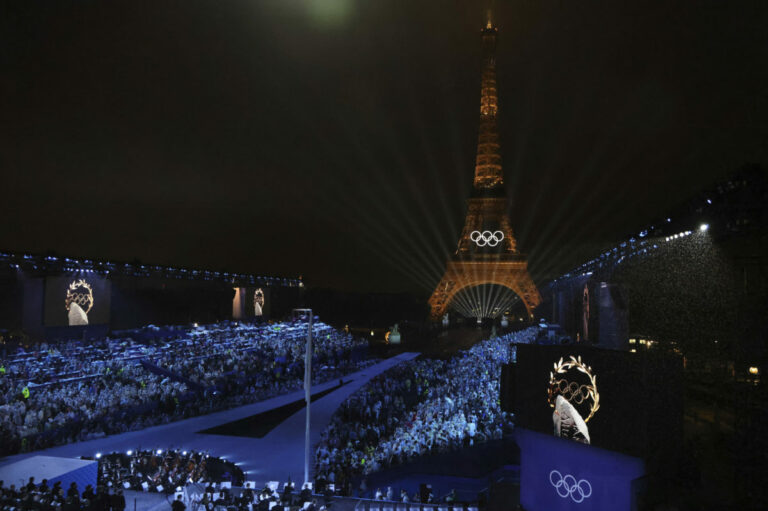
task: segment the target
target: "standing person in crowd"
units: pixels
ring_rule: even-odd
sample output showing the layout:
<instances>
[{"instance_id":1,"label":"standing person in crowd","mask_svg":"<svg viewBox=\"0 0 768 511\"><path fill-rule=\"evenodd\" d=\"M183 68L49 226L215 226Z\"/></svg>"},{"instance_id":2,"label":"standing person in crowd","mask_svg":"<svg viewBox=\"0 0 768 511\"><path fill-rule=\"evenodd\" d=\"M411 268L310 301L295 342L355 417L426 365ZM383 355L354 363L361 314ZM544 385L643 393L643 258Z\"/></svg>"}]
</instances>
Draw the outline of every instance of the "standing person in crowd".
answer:
<instances>
[{"instance_id":1,"label":"standing person in crowd","mask_svg":"<svg viewBox=\"0 0 768 511\"><path fill-rule=\"evenodd\" d=\"M84 490L82 494L82 498L90 503L93 503L95 499L95 493L91 484L88 484Z\"/></svg>"},{"instance_id":2,"label":"standing person in crowd","mask_svg":"<svg viewBox=\"0 0 768 511\"><path fill-rule=\"evenodd\" d=\"M364 476L361 480L359 488L359 497L361 498L365 498L368 489L367 486L366 478Z\"/></svg>"},{"instance_id":3,"label":"standing person in crowd","mask_svg":"<svg viewBox=\"0 0 768 511\"><path fill-rule=\"evenodd\" d=\"M182 500L182 495L178 495L176 499L173 502L171 506L172 511L185 511L186 507L186 506Z\"/></svg>"},{"instance_id":4,"label":"standing person in crowd","mask_svg":"<svg viewBox=\"0 0 768 511\"><path fill-rule=\"evenodd\" d=\"M112 511L124 511L126 507L126 501L122 489L118 488L115 493L115 494L111 496L111 507Z\"/></svg>"}]
</instances>

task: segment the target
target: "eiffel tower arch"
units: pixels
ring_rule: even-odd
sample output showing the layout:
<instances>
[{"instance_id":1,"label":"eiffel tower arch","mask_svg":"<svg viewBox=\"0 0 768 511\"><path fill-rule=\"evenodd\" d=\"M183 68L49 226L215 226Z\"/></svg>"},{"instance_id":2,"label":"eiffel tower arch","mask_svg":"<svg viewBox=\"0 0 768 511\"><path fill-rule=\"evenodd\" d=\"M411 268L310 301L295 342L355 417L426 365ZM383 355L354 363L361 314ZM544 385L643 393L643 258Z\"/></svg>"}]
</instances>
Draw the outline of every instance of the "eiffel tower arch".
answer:
<instances>
[{"instance_id":1,"label":"eiffel tower arch","mask_svg":"<svg viewBox=\"0 0 768 511\"><path fill-rule=\"evenodd\" d=\"M431 318L437 320L445 313L453 300L460 292L472 287L490 284L502 286L514 292L521 300L529 315L532 316L534 310L541 300L538 290L528 274L525 261L509 261L496 264L470 261L465 262L457 261L450 261L447 265L446 272L438 284L429 301L431 312Z\"/></svg>"},{"instance_id":2,"label":"eiffel tower arch","mask_svg":"<svg viewBox=\"0 0 768 511\"><path fill-rule=\"evenodd\" d=\"M527 270L527 261L524 255L518 252L514 235L507 213L508 202L503 183L503 174L497 125L498 99L496 84L496 65L495 52L498 29L489 21L482 31L483 63L481 86L480 120L473 190L467 202L467 214L456 252L447 263L445 272L429 300L431 319L438 320L446 311L458 293L468 288L488 284L494 284L510 289L520 298L530 317L541 301L541 297Z\"/></svg>"}]
</instances>

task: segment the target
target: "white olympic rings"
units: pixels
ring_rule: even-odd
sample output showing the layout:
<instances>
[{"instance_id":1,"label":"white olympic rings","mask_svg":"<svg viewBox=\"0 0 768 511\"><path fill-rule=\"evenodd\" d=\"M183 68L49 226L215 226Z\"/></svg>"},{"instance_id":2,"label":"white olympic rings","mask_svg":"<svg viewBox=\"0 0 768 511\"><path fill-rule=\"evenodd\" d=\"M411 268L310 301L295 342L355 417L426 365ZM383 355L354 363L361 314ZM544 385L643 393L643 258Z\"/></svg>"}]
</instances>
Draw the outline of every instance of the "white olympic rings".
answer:
<instances>
[{"instance_id":1,"label":"white olympic rings","mask_svg":"<svg viewBox=\"0 0 768 511\"><path fill-rule=\"evenodd\" d=\"M556 490L558 495L562 498L566 498L570 497L575 503L580 503L585 499L590 497L592 493L592 488L590 483L585 478L577 481L575 477L569 474L563 476L558 470L552 470L549 475L550 482Z\"/></svg>"},{"instance_id":2,"label":"white olympic rings","mask_svg":"<svg viewBox=\"0 0 768 511\"><path fill-rule=\"evenodd\" d=\"M504 238L504 233L499 230L492 232L487 230L485 231L472 231L469 238L479 247L487 246L494 247L498 245Z\"/></svg>"}]
</instances>

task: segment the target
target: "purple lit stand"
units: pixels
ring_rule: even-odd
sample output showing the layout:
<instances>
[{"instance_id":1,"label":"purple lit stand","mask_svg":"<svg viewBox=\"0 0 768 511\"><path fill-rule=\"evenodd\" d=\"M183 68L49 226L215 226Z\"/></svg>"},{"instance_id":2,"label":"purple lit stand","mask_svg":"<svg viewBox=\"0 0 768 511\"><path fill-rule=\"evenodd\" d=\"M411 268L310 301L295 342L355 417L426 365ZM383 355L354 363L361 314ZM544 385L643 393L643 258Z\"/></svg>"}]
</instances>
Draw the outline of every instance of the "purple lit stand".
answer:
<instances>
[{"instance_id":1,"label":"purple lit stand","mask_svg":"<svg viewBox=\"0 0 768 511\"><path fill-rule=\"evenodd\" d=\"M517 441L520 448L520 502L526 511L590 510L631 511L637 508L638 479L645 475L645 465L642 459L629 456L568 440L520 428L516 430Z\"/></svg>"}]
</instances>

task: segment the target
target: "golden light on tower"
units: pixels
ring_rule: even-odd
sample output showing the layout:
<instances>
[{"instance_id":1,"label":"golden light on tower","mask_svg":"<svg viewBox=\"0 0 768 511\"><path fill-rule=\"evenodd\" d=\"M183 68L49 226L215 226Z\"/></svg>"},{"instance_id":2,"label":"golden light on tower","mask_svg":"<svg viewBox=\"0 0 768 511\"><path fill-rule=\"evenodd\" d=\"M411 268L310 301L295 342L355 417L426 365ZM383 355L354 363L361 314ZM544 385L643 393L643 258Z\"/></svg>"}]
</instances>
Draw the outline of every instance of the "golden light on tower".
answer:
<instances>
[{"instance_id":1,"label":"golden light on tower","mask_svg":"<svg viewBox=\"0 0 768 511\"><path fill-rule=\"evenodd\" d=\"M493 24L489 13L487 25L482 31L483 62L481 78L481 94L478 142L472 195L467 202L467 212L465 222L454 257L447 262L445 272L429 300L431 320L436 321L443 317L448 307L461 291L486 284L498 285L511 290L519 297L526 308L529 318L533 318L533 310L541 301L541 297L528 272L525 256L517 251L516 241L507 213L508 203L504 187L497 122L498 102L496 79L496 43L498 30Z\"/></svg>"}]
</instances>

